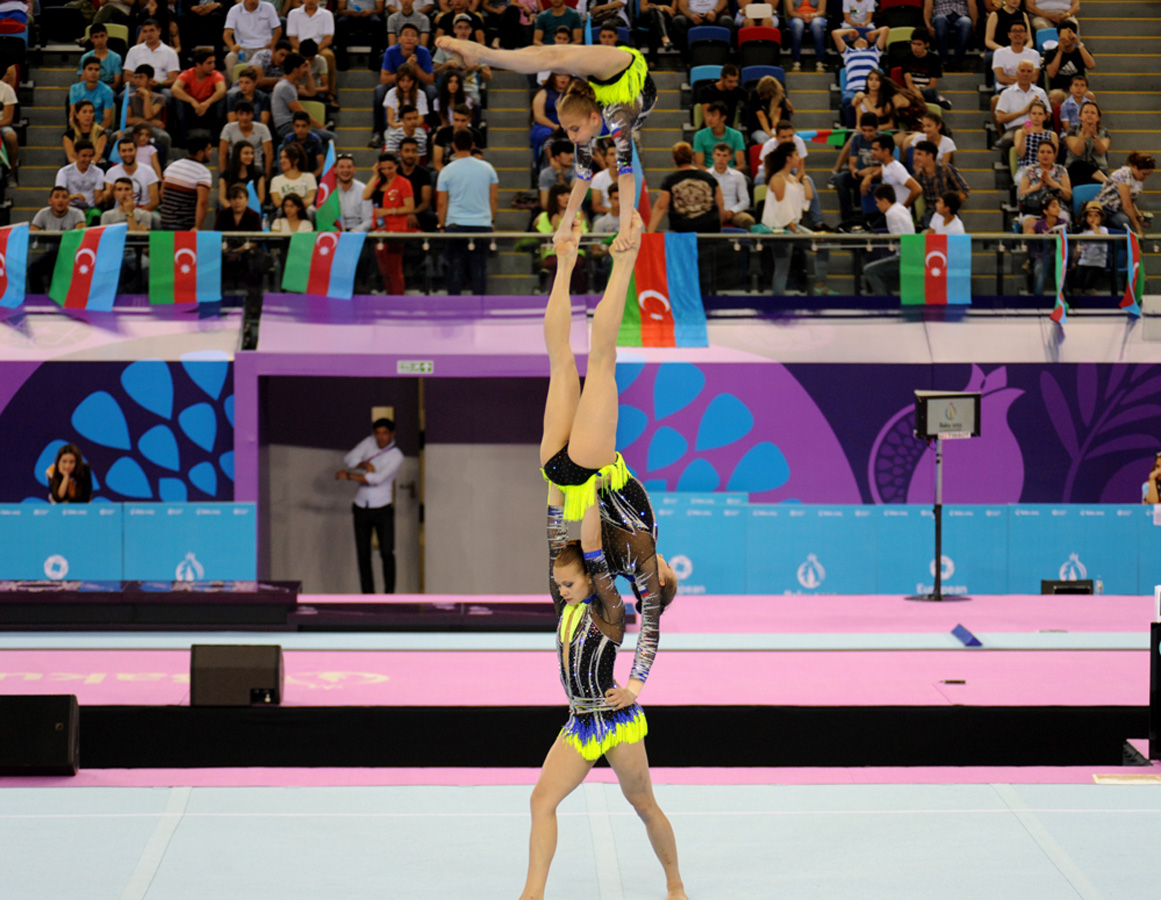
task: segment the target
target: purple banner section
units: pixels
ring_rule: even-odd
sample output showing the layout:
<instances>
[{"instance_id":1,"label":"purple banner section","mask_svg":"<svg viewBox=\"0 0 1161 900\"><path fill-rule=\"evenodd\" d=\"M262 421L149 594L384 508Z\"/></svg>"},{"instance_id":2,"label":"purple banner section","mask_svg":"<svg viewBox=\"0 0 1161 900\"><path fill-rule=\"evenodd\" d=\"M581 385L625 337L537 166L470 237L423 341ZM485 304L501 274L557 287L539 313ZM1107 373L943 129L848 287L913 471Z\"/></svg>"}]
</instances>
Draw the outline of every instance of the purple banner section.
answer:
<instances>
[{"instance_id":1,"label":"purple banner section","mask_svg":"<svg viewBox=\"0 0 1161 900\"><path fill-rule=\"evenodd\" d=\"M57 450L65 443L78 444L93 473L94 501L124 502L133 500L178 502L233 499L234 455L234 410L232 364L226 359L189 359L178 363L146 358L135 362L90 362L0 363L0 425L6 464L0 468L0 502L48 501L46 470L54 461Z\"/></svg>"},{"instance_id":2,"label":"purple banner section","mask_svg":"<svg viewBox=\"0 0 1161 900\"><path fill-rule=\"evenodd\" d=\"M1155 424L1161 419L1161 366L1116 364L922 365L820 365L663 363L618 365L621 394L618 444L631 468L651 489L674 491L742 491L754 502L855 503L931 503L934 491L934 454L912 434L915 389L936 389L982 392L981 438L945 443L944 496L945 503L1138 503L1161 440Z\"/></svg>"}]
</instances>

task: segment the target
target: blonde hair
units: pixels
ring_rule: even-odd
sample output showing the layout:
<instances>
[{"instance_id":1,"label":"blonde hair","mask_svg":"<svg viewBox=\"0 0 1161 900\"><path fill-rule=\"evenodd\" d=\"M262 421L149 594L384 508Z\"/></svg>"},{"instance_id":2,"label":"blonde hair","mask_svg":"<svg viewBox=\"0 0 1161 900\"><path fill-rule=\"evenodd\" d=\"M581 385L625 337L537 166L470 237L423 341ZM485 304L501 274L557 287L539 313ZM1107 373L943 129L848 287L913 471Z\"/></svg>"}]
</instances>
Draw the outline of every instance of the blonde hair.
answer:
<instances>
[{"instance_id":1,"label":"blonde hair","mask_svg":"<svg viewBox=\"0 0 1161 900\"><path fill-rule=\"evenodd\" d=\"M756 89L759 98L765 102L768 108L781 103L785 96L785 91L781 83L776 77L767 75L761 78L758 82Z\"/></svg>"},{"instance_id":2,"label":"blonde hair","mask_svg":"<svg viewBox=\"0 0 1161 900\"><path fill-rule=\"evenodd\" d=\"M574 78L561 98L557 100L556 109L558 114L585 116L595 113L600 114L600 108L597 102L593 88L586 80L579 78Z\"/></svg>"}]
</instances>

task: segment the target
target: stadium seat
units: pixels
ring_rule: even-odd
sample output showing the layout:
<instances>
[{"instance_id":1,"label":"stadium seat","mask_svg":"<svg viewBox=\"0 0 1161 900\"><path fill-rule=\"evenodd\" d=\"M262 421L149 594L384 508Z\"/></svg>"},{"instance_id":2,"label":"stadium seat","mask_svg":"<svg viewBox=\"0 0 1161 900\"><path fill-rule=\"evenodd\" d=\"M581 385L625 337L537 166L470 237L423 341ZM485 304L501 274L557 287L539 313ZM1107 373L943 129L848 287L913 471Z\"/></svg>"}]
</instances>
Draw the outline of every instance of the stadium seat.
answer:
<instances>
[{"instance_id":1,"label":"stadium seat","mask_svg":"<svg viewBox=\"0 0 1161 900\"><path fill-rule=\"evenodd\" d=\"M885 51L885 67L892 67L899 66L908 55L910 51L910 40L915 29L911 27L894 27L889 30Z\"/></svg>"},{"instance_id":2,"label":"stadium seat","mask_svg":"<svg viewBox=\"0 0 1161 900\"><path fill-rule=\"evenodd\" d=\"M731 62L732 50L730 42L730 33L728 29L714 26L697 26L689 30L688 35L690 60L691 68L706 65L715 65L722 66Z\"/></svg>"},{"instance_id":3,"label":"stadium seat","mask_svg":"<svg viewBox=\"0 0 1161 900\"><path fill-rule=\"evenodd\" d=\"M690 72L689 95L690 120L696 129L701 128L703 123L703 115L700 103L697 102L697 97L702 88L720 79L722 65L705 65L694 67Z\"/></svg>"},{"instance_id":4,"label":"stadium seat","mask_svg":"<svg viewBox=\"0 0 1161 900\"><path fill-rule=\"evenodd\" d=\"M1045 43L1050 41L1057 42L1059 37L1057 28L1038 29L1035 34L1035 48L1037 52L1043 53Z\"/></svg>"},{"instance_id":5,"label":"stadium seat","mask_svg":"<svg viewBox=\"0 0 1161 900\"><path fill-rule=\"evenodd\" d=\"M761 162L760 157L761 150L763 145L755 143L748 148L748 159L749 171L752 177L758 170Z\"/></svg>"},{"instance_id":6,"label":"stadium seat","mask_svg":"<svg viewBox=\"0 0 1161 900\"><path fill-rule=\"evenodd\" d=\"M779 29L767 27L751 27L740 29L738 33L738 66L743 69L753 65L777 65L780 57L781 35Z\"/></svg>"},{"instance_id":7,"label":"stadium seat","mask_svg":"<svg viewBox=\"0 0 1161 900\"><path fill-rule=\"evenodd\" d=\"M123 60L128 51L129 43L129 30L127 26L108 21L105 25L108 36L108 48L119 54ZM92 26L90 25L84 30L84 39L88 44Z\"/></svg>"},{"instance_id":8,"label":"stadium seat","mask_svg":"<svg viewBox=\"0 0 1161 900\"><path fill-rule=\"evenodd\" d=\"M1078 186L1072 188L1072 204L1073 222L1077 222L1081 220L1081 211L1085 203L1094 200L1101 189L1102 185L1098 184L1087 184Z\"/></svg>"},{"instance_id":9,"label":"stadium seat","mask_svg":"<svg viewBox=\"0 0 1161 900\"><path fill-rule=\"evenodd\" d=\"M740 79L743 89L747 91L752 91L761 77L770 76L777 78L785 86L785 73L782 67L766 65L757 65L741 68Z\"/></svg>"},{"instance_id":10,"label":"stadium seat","mask_svg":"<svg viewBox=\"0 0 1161 900\"><path fill-rule=\"evenodd\" d=\"M881 0L879 11L875 15L875 24L879 27L885 26L893 30L897 27L920 27L924 26L923 9L923 0Z\"/></svg>"}]
</instances>

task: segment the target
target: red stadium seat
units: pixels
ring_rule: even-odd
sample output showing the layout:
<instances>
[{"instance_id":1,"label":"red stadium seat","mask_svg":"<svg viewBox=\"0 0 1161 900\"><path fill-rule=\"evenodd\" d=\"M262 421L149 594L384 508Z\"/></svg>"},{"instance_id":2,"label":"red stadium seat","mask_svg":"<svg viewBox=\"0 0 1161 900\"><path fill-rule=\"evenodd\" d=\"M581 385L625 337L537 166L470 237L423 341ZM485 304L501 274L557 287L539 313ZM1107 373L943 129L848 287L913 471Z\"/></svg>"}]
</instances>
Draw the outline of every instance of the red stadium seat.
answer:
<instances>
[{"instance_id":1,"label":"red stadium seat","mask_svg":"<svg viewBox=\"0 0 1161 900\"><path fill-rule=\"evenodd\" d=\"M781 34L777 28L756 26L738 30L738 64L740 68L757 65L778 66L781 48Z\"/></svg>"}]
</instances>

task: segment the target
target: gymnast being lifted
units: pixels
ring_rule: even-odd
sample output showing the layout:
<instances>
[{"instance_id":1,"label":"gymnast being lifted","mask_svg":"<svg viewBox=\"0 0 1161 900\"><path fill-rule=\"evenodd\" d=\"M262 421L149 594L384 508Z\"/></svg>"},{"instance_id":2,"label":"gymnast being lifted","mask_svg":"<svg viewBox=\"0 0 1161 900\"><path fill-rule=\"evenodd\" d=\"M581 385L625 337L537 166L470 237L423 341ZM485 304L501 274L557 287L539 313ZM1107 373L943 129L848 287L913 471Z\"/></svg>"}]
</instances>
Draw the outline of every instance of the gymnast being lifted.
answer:
<instances>
[{"instance_id":1,"label":"gymnast being lifted","mask_svg":"<svg viewBox=\"0 0 1161 900\"><path fill-rule=\"evenodd\" d=\"M566 240L574 218L586 195L592 175L593 145L605 124L616 146L619 197L636 198L636 185L632 159L632 140L656 102L656 90L643 55L634 48L599 45L581 46L549 45L511 50L492 49L473 41L444 37L437 39L437 46L461 58L465 66L486 65L525 74L535 74L545 70L573 75L574 80L556 106L560 125L576 146L575 159L576 177L557 237L557 245ZM624 242L631 230L632 202L622 202L618 235L613 244L614 249L627 250Z\"/></svg>"},{"instance_id":2,"label":"gymnast being lifted","mask_svg":"<svg viewBox=\"0 0 1161 900\"><path fill-rule=\"evenodd\" d=\"M676 589L675 577L656 553L656 531L648 498L615 449L618 400L615 378L616 340L643 228L640 216L634 213L624 249L611 248L614 265L606 291L594 315L587 373L583 393L569 339L571 320L570 278L577 259L579 231L574 225L559 244L557 273L545 314L545 335L551 370L541 449L543 472L549 482L548 529L550 589L559 620L556 641L562 683L569 701L570 717L549 751L531 799L532 822L528 876L521 900L542 900L557 838L556 808L583 780L602 754L616 773L624 794L646 825L648 837L665 873L669 900L685 900L672 827L654 798L644 740L648 725L637 701L657 650L659 614ZM620 687L614 677L614 661L625 632L625 607L614 581L615 573L632 578L639 602L641 627L628 685ZM567 520L581 521L581 545L567 540Z\"/></svg>"}]
</instances>

